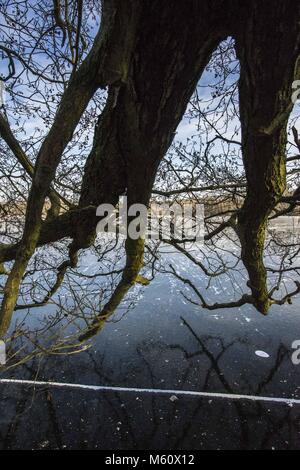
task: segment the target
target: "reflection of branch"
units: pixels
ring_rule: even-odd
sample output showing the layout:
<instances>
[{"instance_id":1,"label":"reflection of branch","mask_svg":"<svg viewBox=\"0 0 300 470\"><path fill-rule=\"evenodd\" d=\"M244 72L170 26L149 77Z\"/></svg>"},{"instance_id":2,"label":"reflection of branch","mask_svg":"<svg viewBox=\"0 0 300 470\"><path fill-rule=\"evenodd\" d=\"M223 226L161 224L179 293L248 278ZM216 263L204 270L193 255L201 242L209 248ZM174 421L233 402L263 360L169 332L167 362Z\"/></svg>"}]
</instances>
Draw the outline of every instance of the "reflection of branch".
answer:
<instances>
[{"instance_id":1,"label":"reflection of branch","mask_svg":"<svg viewBox=\"0 0 300 470\"><path fill-rule=\"evenodd\" d=\"M202 352L206 355L212 365L207 372L205 383L203 390L207 390L210 374L214 371L227 392L230 394L234 394L235 392L225 375L219 364L221 358L228 349L235 343L233 342L225 346L221 338L216 338L217 342L222 346L221 352L216 356L210 351L204 340L200 337L183 317L181 317L182 322L189 330L201 347ZM271 368L266 378L259 382L253 393L259 397L267 385L271 383L275 375L279 370L288 352L284 346L280 344L276 357L275 363ZM249 409L245 409L240 403L234 401L233 404L236 408L239 419L244 442L249 442L249 433L252 432L249 428L248 423L251 416ZM289 409L285 415L281 420L277 421L273 427L277 431L283 427L289 417L290 411ZM257 413L252 414L254 418L261 417L264 413L261 405L258 401L255 405ZM270 431L268 427L267 433L262 442L261 448L264 448L266 442L270 436ZM272 416L266 415L273 425ZM206 338L211 340L211 337Z\"/></svg>"},{"instance_id":2,"label":"reflection of branch","mask_svg":"<svg viewBox=\"0 0 300 470\"><path fill-rule=\"evenodd\" d=\"M270 369L269 373L264 380L260 383L256 389L255 394L260 395L264 388L270 383L271 383L275 375L278 371L284 359L288 356L288 352L286 348L282 345L281 344L278 350L274 366Z\"/></svg>"},{"instance_id":3,"label":"reflection of branch","mask_svg":"<svg viewBox=\"0 0 300 470\"><path fill-rule=\"evenodd\" d=\"M234 343L232 342L225 347L221 338L218 342L222 345L222 350L220 354L216 358L213 354L204 343L187 321L182 317L180 317L182 322L188 329L193 336L200 345L204 353L208 358L211 361L212 367L215 371L220 381L224 387L226 391L233 395L234 391L227 380L219 365L220 360L226 351L226 350L230 348ZM208 385L208 377L205 384ZM207 376L211 373L209 369Z\"/></svg>"}]
</instances>

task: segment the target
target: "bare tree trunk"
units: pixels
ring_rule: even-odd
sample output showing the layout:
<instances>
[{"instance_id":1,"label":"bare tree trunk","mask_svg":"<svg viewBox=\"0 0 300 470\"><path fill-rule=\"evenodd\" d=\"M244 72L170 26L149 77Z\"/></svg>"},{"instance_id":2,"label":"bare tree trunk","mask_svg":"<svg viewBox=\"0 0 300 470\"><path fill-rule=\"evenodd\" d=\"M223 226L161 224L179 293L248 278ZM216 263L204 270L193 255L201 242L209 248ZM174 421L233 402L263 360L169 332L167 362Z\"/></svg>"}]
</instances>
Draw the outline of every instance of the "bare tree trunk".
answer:
<instances>
[{"instance_id":1,"label":"bare tree trunk","mask_svg":"<svg viewBox=\"0 0 300 470\"><path fill-rule=\"evenodd\" d=\"M238 55L241 66L241 73L239 89L240 99L240 113L242 128L242 149L247 181L247 195L239 217L239 232L242 249L242 259L249 275L249 283L256 307L261 313L267 314L270 304L266 271L263 258L267 219L284 192L286 181L286 160L287 122L293 106L292 99L292 82L299 76L300 36L299 20L300 16L299 2L289 1L267 1L251 2L251 7L240 23L241 28L236 37Z\"/></svg>"},{"instance_id":2,"label":"bare tree trunk","mask_svg":"<svg viewBox=\"0 0 300 470\"><path fill-rule=\"evenodd\" d=\"M94 148L87 162L80 203L83 207L89 204L96 205L105 202L115 204L121 194L127 193L129 206L136 203L148 205L158 165L168 150L191 95L209 60L211 54L218 44L226 35L224 26L220 24L220 17L215 2L203 2L200 9L199 3L191 1L174 3L149 1L140 18L135 45L127 82L119 86L111 87L108 103L96 130ZM80 339L86 339L101 329L105 321L114 311L136 280L143 263L144 239L133 241L128 238L126 244L126 263L121 280L108 303L99 314L88 333ZM95 233L95 222L87 218L81 219L71 248L72 252L90 243Z\"/></svg>"},{"instance_id":3,"label":"bare tree trunk","mask_svg":"<svg viewBox=\"0 0 300 470\"><path fill-rule=\"evenodd\" d=\"M21 243L15 246L0 247L0 262L17 257L7 281L0 316L0 337L6 334L16 302L23 275L36 246L67 236L73 237L70 254L73 259L79 249L88 247L94 239L97 220L96 207L102 203L116 204L120 195L126 192L129 204L139 203L148 204L157 168L169 146L192 93L213 51L221 40L230 35L236 37L238 56L241 63L240 100L244 164L247 178L247 197L239 217L239 232L242 248L242 259L247 269L255 305L263 314L269 310L269 299L263 255L267 218L283 193L285 186L285 160L286 126L291 107L291 83L299 74L296 65L299 55L299 2L292 0L254 0L250 2L239 0L179 0L162 2L158 0L110 0L104 0L101 30L88 57L74 74L64 95L54 123L39 152L27 209L24 233ZM43 223L41 217L44 201L49 190L62 154L89 100L98 87L108 86L108 100L95 132L93 149L86 163L79 208ZM98 322L100 326L102 314L111 312L136 279L143 260L143 241L126 242L127 260L122 279L105 312L100 312Z\"/></svg>"},{"instance_id":4,"label":"bare tree trunk","mask_svg":"<svg viewBox=\"0 0 300 470\"><path fill-rule=\"evenodd\" d=\"M121 2L104 0L103 5L101 29L96 38L91 51L79 68L71 77L69 84L63 96L52 126L42 145L38 155L27 206L25 224L22 240L18 248L14 265L8 277L4 290L4 295L0 312L0 337L4 335L10 323L12 314L18 297L19 287L29 261L38 243L42 225L42 214L45 198L48 193L63 152L71 138L81 116L93 95L99 87L104 87L113 83L121 83L126 80L138 16L140 8L136 0L125 0Z\"/></svg>"}]
</instances>

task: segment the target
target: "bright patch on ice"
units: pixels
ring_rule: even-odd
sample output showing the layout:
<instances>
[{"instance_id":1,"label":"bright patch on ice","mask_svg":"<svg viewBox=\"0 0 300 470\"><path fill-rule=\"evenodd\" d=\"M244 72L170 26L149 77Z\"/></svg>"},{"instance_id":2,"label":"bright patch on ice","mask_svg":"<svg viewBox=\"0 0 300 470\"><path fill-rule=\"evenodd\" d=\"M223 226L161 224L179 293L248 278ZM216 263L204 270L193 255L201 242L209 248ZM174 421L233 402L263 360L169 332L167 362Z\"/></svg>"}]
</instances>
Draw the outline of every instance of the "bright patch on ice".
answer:
<instances>
[{"instance_id":1,"label":"bright patch on ice","mask_svg":"<svg viewBox=\"0 0 300 470\"><path fill-rule=\"evenodd\" d=\"M269 358L270 356L269 354L263 351L257 350L259 351L255 351L255 354L260 357L265 358Z\"/></svg>"}]
</instances>

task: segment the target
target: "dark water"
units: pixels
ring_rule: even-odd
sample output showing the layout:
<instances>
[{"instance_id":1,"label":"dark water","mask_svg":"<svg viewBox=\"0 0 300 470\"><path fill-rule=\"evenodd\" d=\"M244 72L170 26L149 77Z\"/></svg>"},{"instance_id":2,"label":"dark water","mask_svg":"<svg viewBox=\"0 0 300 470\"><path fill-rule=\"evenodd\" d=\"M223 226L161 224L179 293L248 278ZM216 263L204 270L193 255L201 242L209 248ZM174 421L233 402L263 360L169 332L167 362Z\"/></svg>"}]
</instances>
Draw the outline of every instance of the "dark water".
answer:
<instances>
[{"instance_id":1,"label":"dark water","mask_svg":"<svg viewBox=\"0 0 300 470\"><path fill-rule=\"evenodd\" d=\"M119 311L92 344L89 350L79 355L64 357L48 357L11 371L10 377L85 384L198 391L275 397L300 398L300 367L292 363L292 343L300 338L300 300L295 300L293 305L273 306L269 317L263 317L250 306L234 309L210 312L188 302L179 293L184 287L171 276L159 274L146 289L135 288L135 294L141 297L136 306L124 315ZM120 392L100 392L5 385L0 386L0 448L91 448L114 449L258 449L263 448L300 449L300 405L253 402L245 400L216 399L180 396L172 402L171 396ZM228 279L217 280L205 293L208 299L230 298L234 289L239 297L239 287L246 281L239 274L234 284ZM183 259L178 258L177 265L204 288L205 282L197 272L192 272ZM265 357L258 356L256 351L263 351Z\"/></svg>"}]
</instances>

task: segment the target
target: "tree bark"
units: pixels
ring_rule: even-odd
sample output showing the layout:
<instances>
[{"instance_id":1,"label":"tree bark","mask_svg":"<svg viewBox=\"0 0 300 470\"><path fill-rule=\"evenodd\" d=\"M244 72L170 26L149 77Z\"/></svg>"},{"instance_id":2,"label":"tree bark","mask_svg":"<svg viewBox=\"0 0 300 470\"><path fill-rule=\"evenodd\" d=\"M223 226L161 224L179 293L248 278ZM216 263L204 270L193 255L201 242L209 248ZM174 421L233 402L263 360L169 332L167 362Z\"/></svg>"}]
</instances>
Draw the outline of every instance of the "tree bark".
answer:
<instances>
[{"instance_id":1,"label":"tree bark","mask_svg":"<svg viewBox=\"0 0 300 470\"><path fill-rule=\"evenodd\" d=\"M45 198L48 193L63 152L73 133L88 103L98 88L121 82L126 79L129 60L135 35L136 20L138 16L139 6L135 0L125 0L121 2L114 0L104 0L103 5L101 29L97 36L90 52L77 71L71 76L69 84L63 96L52 126L42 145L38 155L27 206L25 223L22 240L18 249L15 262L6 282L0 313L0 338L4 335L10 323L12 314L17 300L20 284L29 261L38 243L42 225L42 214Z\"/></svg>"},{"instance_id":2,"label":"tree bark","mask_svg":"<svg viewBox=\"0 0 300 470\"><path fill-rule=\"evenodd\" d=\"M285 189L285 152L287 120L292 107L291 102L292 81L299 76L299 66L295 67L299 56L299 27L300 11L299 2L292 0L254 0L250 2L239 0L176 0L172 1L104 0L101 30L89 55L72 77L63 98L53 125L40 150L33 177L22 241L16 246L0 247L0 263L15 256L16 260L7 281L0 316L0 337L6 333L17 298L22 277L36 246L67 236L73 237L70 253L72 260L79 249L88 247L94 240L97 221L95 208L102 203L116 204L120 195L127 193L129 205L137 203L148 204L157 169L169 146L189 100L214 50L220 41L230 35L235 37L241 66L240 93L240 110L242 129L243 157L247 179L247 196L239 217L238 226L242 249L242 259L248 271L250 286L256 307L264 314L269 310L269 299L266 272L263 261L263 252L267 219ZM108 100L95 130L94 145L85 167L79 208L52 220L42 222L41 217L43 205L62 154L89 100L98 87L108 85ZM136 280L143 259L143 240L126 242L127 260L122 279L106 311L99 314L98 325L102 324L102 317L118 303Z\"/></svg>"},{"instance_id":3,"label":"tree bark","mask_svg":"<svg viewBox=\"0 0 300 470\"><path fill-rule=\"evenodd\" d=\"M239 88L240 115L242 130L242 152L247 181L247 195L242 209L239 215L239 233L241 244L241 256L249 275L249 283L256 307L263 315L268 312L270 304L267 282L267 275L264 263L264 250L266 227L268 217L279 201L285 189L286 181L286 159L287 123L293 107L292 98L292 82L299 78L300 34L300 2L290 1L266 1L251 1L251 8L243 15L244 19L239 22L240 28L236 34L236 46L241 68Z\"/></svg>"},{"instance_id":4,"label":"tree bark","mask_svg":"<svg viewBox=\"0 0 300 470\"><path fill-rule=\"evenodd\" d=\"M213 51L226 34L224 25L220 21L220 12L215 6L221 2L202 2L201 7L198 2L191 1L181 2L164 2L152 1L143 3L144 7L139 20L134 50L126 83L111 87L107 104L96 130L94 147L86 165L80 205L98 205L104 202L116 204L120 195L126 192L128 199L128 206L135 204L148 205L158 166L173 140L175 131L184 113L189 100L208 62ZM97 333L136 280L143 263L144 239L133 241L128 238L126 242L126 263L121 280L108 303L99 314L88 332L80 339L85 339ZM71 248L71 253L89 245L95 235L95 222L87 217L79 221ZM113 179L107 175L114 175Z\"/></svg>"}]
</instances>

